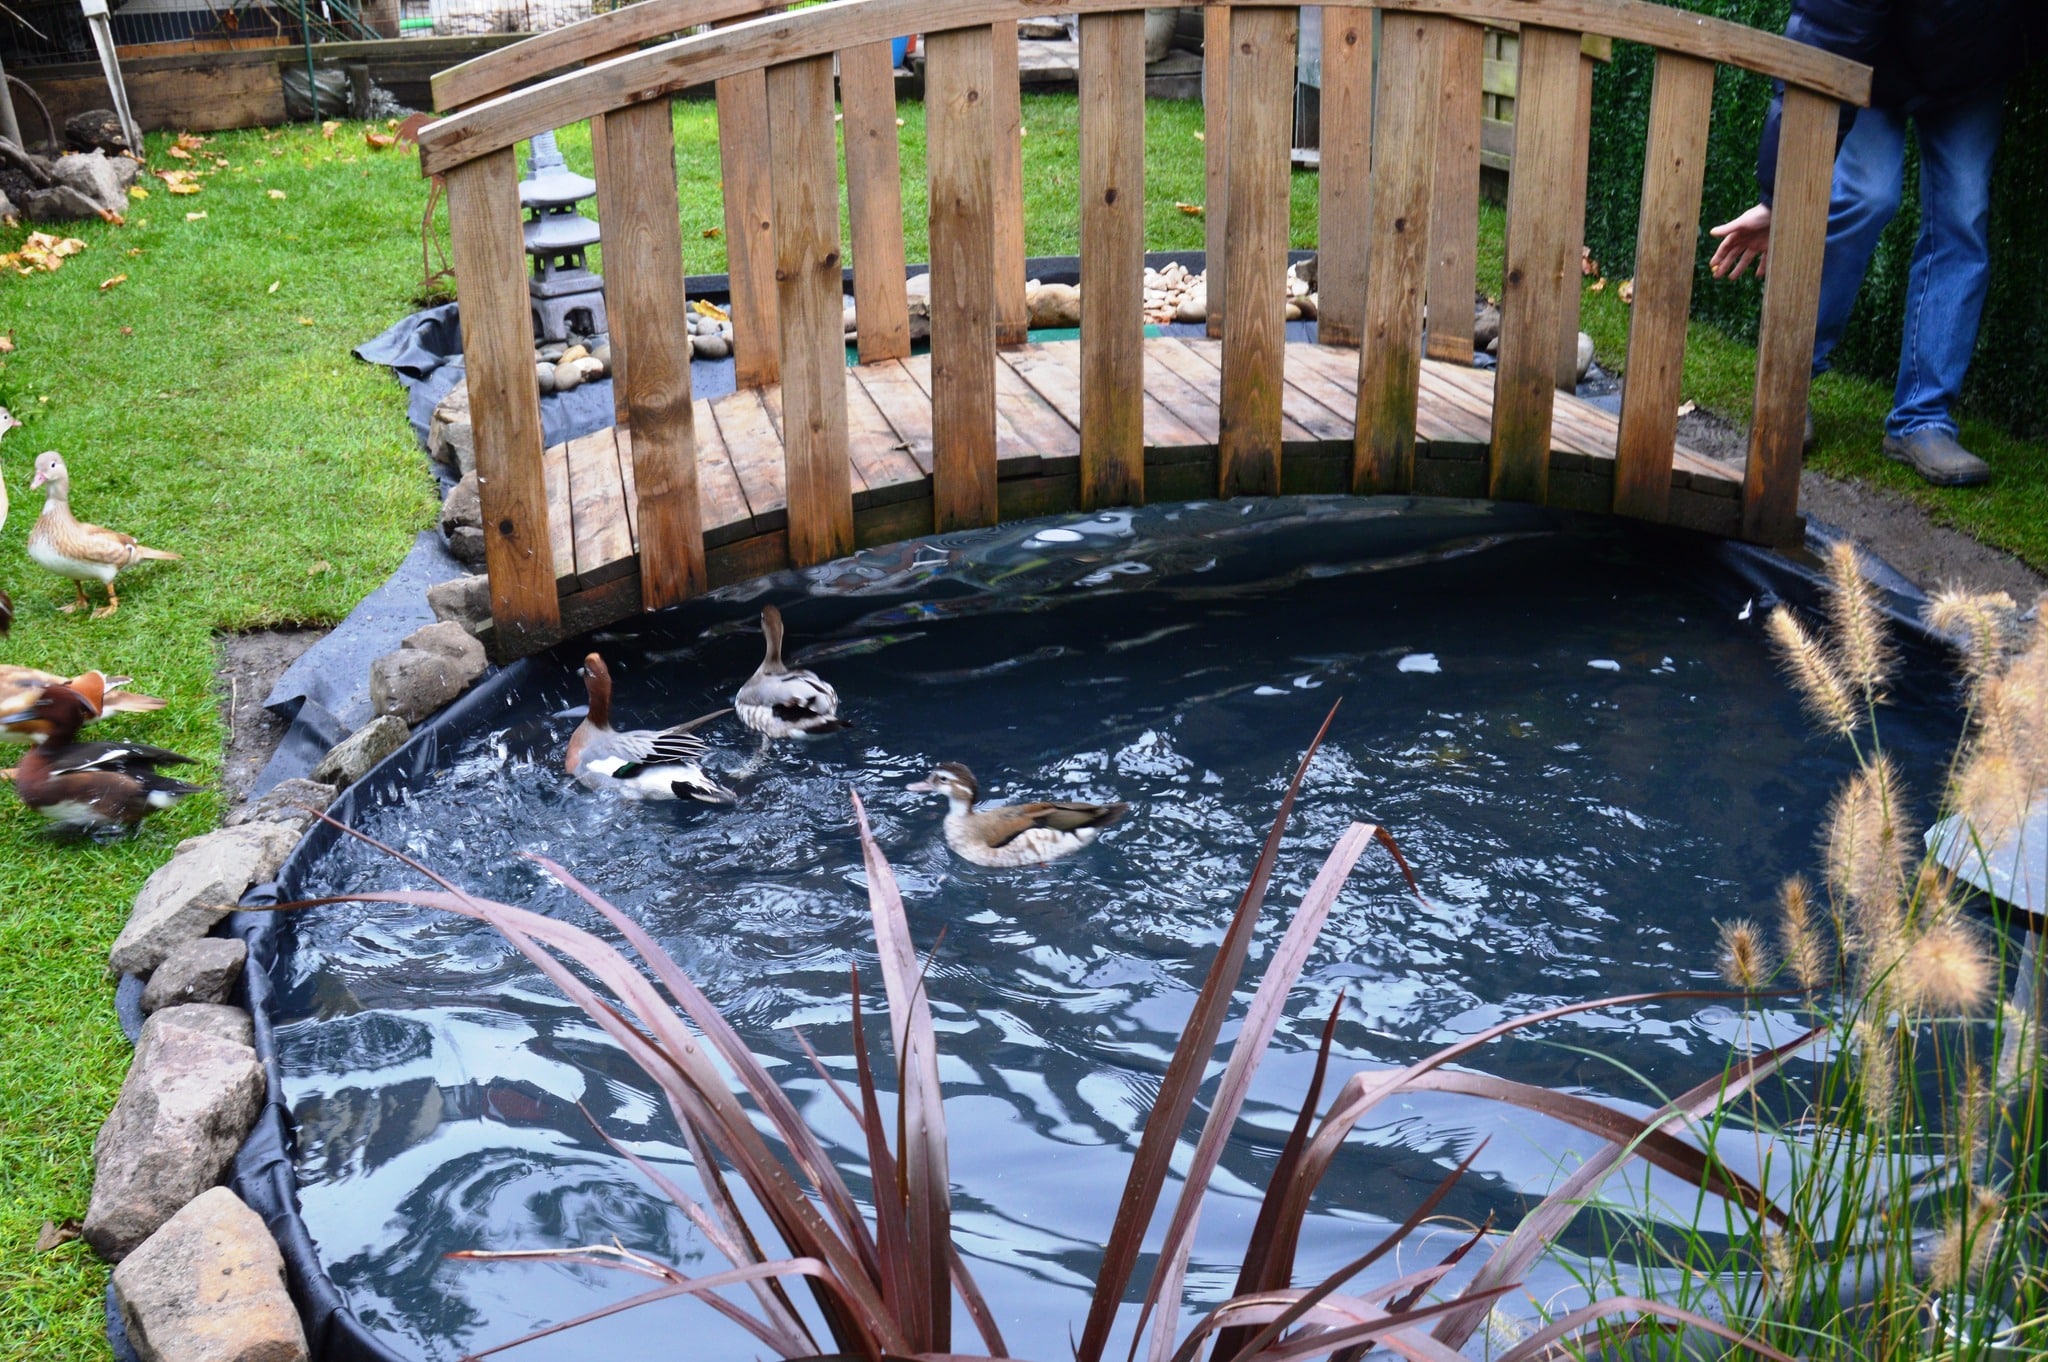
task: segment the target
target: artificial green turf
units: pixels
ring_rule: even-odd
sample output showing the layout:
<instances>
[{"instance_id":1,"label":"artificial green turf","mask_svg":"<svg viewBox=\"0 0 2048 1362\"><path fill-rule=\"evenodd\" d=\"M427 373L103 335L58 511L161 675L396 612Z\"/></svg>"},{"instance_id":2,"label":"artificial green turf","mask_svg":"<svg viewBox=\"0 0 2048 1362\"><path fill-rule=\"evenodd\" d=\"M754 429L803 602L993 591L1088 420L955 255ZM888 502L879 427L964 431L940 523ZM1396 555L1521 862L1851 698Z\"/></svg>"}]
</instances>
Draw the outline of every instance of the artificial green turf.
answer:
<instances>
[{"instance_id":1,"label":"artificial green turf","mask_svg":"<svg viewBox=\"0 0 2048 1362\"><path fill-rule=\"evenodd\" d=\"M317 128L218 135L196 151L203 191L175 197L150 178L122 228L93 222L68 229L89 246L53 274L0 275L0 330L15 346L0 358L0 400L28 423L0 443L13 509L0 540L0 578L18 613L0 660L68 672L96 666L135 675L137 687L170 701L162 713L110 718L100 730L191 754L199 781L215 779L224 736L214 684L217 633L265 625L336 620L386 577L434 513L434 491L390 376L352 359L348 350L411 309L419 284L419 215L426 195L414 156L370 151L353 123L324 140ZM217 795L196 796L119 844L54 843L10 793L0 796L0 1359L74 1360L106 1355L98 1303L108 1272L81 1242L34 1253L41 1225L83 1216L90 1187L90 1144L126 1069L127 1047L115 1023L105 953L142 881L182 839L213 827L222 809ZM22 548L41 501L27 486L34 454L51 447L67 457L77 513L185 556L122 575L120 613L104 622L57 613L72 588L29 562ZM165 137L149 138L153 167L188 165L164 156ZM0 253L16 249L27 232L0 227Z\"/></svg>"},{"instance_id":2,"label":"artificial green turf","mask_svg":"<svg viewBox=\"0 0 2048 1362\"><path fill-rule=\"evenodd\" d=\"M335 620L384 578L433 513L433 494L393 381L347 356L348 349L415 307L421 293L419 219L428 193L410 154L368 150L361 125L344 124L330 140L311 127L218 135L198 150L203 192L174 197L153 179L124 227L78 226L90 248L50 275L0 276L0 330L16 347L0 357L0 399L30 423L0 447L17 506L0 540L0 583L13 593L20 617L0 659L58 670L117 668L172 703L161 714L110 719L104 730L195 755L203 779L217 771L223 735L213 684L215 634L270 624ZM41 1224L83 1215L90 1182L90 1142L127 1065L103 961L134 892L181 838L211 828L220 810L214 796L197 797L119 845L51 844L32 815L0 794L0 1362L104 1356L98 1313L107 1273L80 1243L33 1253ZM2048 450L1966 420L1963 434L2000 472L1987 490L1930 490L1875 452L1889 393L1870 381L1830 374L1816 386L1820 468L1902 490L1957 527L2048 569ZM147 565L123 579L123 610L103 623L57 614L70 588L31 565L20 550L37 506L25 487L33 453L54 446L71 462L78 512L186 555L184 563ZM1028 94L1023 101L1027 253L1070 255L1078 239L1076 99ZM1151 102L1147 130L1147 243L1152 250L1201 248L1204 192L1201 109L1195 103ZM708 102L675 106L685 266L693 274L725 270L714 116ZM1748 420L1753 351L1695 325L1684 371L1686 396L1739 422ZM923 108L902 105L906 254L926 258ZM1627 311L1613 286L1585 296L1584 323L1612 368L1625 356ZM1316 241L1315 177L1292 176L1291 244ZM1503 215L1491 206L1481 216L1480 287L1498 291ZM589 172L588 133L574 127L561 138L571 165ZM153 167L189 167L165 154L168 138L149 139ZM0 228L0 253L17 248L26 231Z\"/></svg>"}]
</instances>

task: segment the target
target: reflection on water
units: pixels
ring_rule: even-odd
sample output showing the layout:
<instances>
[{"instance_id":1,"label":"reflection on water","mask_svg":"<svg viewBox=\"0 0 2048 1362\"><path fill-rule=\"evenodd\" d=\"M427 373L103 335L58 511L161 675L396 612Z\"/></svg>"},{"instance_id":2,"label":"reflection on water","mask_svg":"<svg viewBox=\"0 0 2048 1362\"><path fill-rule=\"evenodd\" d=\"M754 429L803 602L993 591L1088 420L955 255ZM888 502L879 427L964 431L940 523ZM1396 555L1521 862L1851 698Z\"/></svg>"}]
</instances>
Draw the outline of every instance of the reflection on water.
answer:
<instances>
[{"instance_id":1,"label":"reflection on water","mask_svg":"<svg viewBox=\"0 0 2048 1362\"><path fill-rule=\"evenodd\" d=\"M743 792L734 809L611 804L572 785L556 764L582 695L566 654L484 731L444 737L437 770L360 819L365 828L486 892L590 925L593 916L514 854L557 857L659 936L793 1092L862 1192L861 1141L790 1035L799 1026L839 1074L850 1075L848 967L875 981L848 788L858 788L899 875L918 941L943 939L928 982L944 1051L959 1233L1020 1357L1064 1357L1141 1121L1295 759L1333 701L1345 701L1286 838L1253 968L1343 827L1358 818L1392 828L1423 882L1423 907L1374 853L1353 877L1296 992L1204 1215L1190 1291L1208 1300L1226 1293L1265 1178L1306 1085L1319 1023L1342 998L1334 1073L1411 1060L1513 1015L1558 1002L1711 981L1715 919L1761 910L1783 874L1810 866L1815 822L1848 754L1814 735L1774 673L1757 612L1703 554L1617 525L1571 526L1512 508L1293 501L1156 508L896 547L780 583L795 653L839 687L853 731L755 759L751 736L715 725L713 766ZM334 1276L361 1316L416 1356L449 1359L634 1289L593 1269L446 1262L445 1251L609 1242L712 1270L693 1228L600 1139L577 1108L663 1167L687 1163L669 1116L646 1080L518 955L478 924L388 906L352 905L304 914L280 966L280 1037L306 1216ZM1391 1101L1351 1141L1302 1240L1305 1275L1352 1257L1402 1217L1483 1136L1492 1140L1446 1212L1512 1223L1587 1139L1461 1098ZM1643 1099L1617 1064L1670 1091L1707 1078L1744 1032L1727 1007L1682 1002L1583 1016L1484 1052L1479 1066L1529 1083ZM623 721L665 724L723 705L759 659L754 602L737 593L605 641ZM902 791L939 759L968 762L993 800L1120 797L1133 811L1092 849L1046 868L988 871L952 859L938 834L942 803ZM703 1307L671 1302L521 1352L530 1358L669 1351L686 1328L693 1358L750 1358L759 1349ZM1886 744L1929 791L1955 728L1933 681L1887 722ZM318 866L309 890L389 888L405 873L355 846L341 846Z\"/></svg>"}]
</instances>

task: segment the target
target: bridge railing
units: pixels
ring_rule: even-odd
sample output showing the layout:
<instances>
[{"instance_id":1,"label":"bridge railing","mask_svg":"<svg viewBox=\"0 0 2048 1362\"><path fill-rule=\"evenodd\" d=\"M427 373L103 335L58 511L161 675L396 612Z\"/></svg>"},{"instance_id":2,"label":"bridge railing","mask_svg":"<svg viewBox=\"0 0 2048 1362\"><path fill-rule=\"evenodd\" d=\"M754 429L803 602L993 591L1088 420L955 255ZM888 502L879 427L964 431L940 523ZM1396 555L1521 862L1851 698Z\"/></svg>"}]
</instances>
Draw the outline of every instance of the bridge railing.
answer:
<instances>
[{"instance_id":1,"label":"bridge railing","mask_svg":"<svg viewBox=\"0 0 2048 1362\"><path fill-rule=\"evenodd\" d=\"M1022 340L1022 212L1016 128L1015 20L1044 10L1044 0L856 0L752 17L744 0L649 0L443 74L436 100L469 106L420 130L423 170L447 179L494 617L509 652L560 627L514 158L522 138L587 119L593 128L608 312L621 422L631 429L642 604L655 609L704 591L671 98L706 83L718 87L733 278L736 336L757 347L742 382L780 381L790 561L818 562L854 548L847 437L834 72L837 63L862 360L904 356L902 210L888 41L923 34L929 211L933 518L937 531L997 522L996 349ZM1650 44L1657 53L1613 506L1616 512L1662 520L1671 485L1678 401L1715 65L1735 65L1787 83L1741 526L1746 539L1783 542L1796 527L1798 464L1839 102L1867 103L1869 69L1780 37L1641 0L1383 0L1324 7L1320 310L1359 344L1353 491L1406 492L1413 482L1425 301L1456 314L1470 309L1477 260L1434 221L1462 228L1479 172L1477 141L1445 130L1479 80L1475 23L1520 25L1517 113L1487 484L1496 499L1546 500L1560 333L1579 286L1579 232L1570 205L1584 200L1582 36ZM1297 8L1217 4L1208 13L1211 246L1210 302L1222 312L1219 495L1270 494L1280 490L1286 267ZM1144 89L1142 11L1123 0L1063 0L1080 18L1081 503L1089 507L1143 500ZM635 46L687 25L724 19L713 31Z\"/></svg>"}]
</instances>

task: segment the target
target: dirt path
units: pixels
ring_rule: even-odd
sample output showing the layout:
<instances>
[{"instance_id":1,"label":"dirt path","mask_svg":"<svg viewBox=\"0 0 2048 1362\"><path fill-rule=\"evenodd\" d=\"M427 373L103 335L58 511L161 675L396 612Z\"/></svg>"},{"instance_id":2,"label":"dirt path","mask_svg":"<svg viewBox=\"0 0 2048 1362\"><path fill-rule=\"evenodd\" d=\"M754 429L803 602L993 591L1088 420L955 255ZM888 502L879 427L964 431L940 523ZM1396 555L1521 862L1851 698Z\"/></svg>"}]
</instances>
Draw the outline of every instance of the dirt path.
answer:
<instances>
[{"instance_id":1,"label":"dirt path","mask_svg":"<svg viewBox=\"0 0 2048 1362\"><path fill-rule=\"evenodd\" d=\"M243 800L288 728L261 704L278 678L303 653L330 630L323 628L258 630L222 636L218 642L219 661L216 673L223 721L228 731L220 786L233 802Z\"/></svg>"}]
</instances>

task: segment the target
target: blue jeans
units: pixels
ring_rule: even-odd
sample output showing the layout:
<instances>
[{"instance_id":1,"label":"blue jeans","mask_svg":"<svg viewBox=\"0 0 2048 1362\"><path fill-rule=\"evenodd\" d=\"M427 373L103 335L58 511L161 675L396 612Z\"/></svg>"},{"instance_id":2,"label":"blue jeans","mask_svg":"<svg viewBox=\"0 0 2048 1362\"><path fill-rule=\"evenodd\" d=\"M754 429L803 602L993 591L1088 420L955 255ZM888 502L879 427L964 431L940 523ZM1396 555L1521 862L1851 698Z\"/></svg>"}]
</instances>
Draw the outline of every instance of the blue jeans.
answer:
<instances>
[{"instance_id":1,"label":"blue jeans","mask_svg":"<svg viewBox=\"0 0 2048 1362\"><path fill-rule=\"evenodd\" d=\"M1989 279L1988 224L1992 165L2001 130L2003 90L1951 108L1913 116L1920 154L1921 225L1910 267L1897 386L1885 433L1894 437L1929 428L1957 431L1950 412L1961 388L1975 344ZM1813 372L1825 372L1833 350L1842 337L1873 252L1901 202L1907 116L1891 109L1861 108L1836 157L1820 295Z\"/></svg>"}]
</instances>

